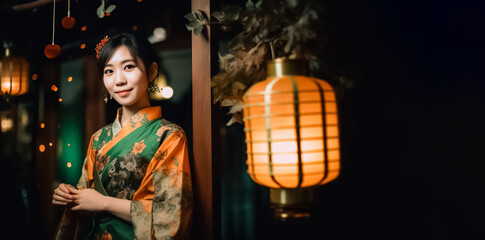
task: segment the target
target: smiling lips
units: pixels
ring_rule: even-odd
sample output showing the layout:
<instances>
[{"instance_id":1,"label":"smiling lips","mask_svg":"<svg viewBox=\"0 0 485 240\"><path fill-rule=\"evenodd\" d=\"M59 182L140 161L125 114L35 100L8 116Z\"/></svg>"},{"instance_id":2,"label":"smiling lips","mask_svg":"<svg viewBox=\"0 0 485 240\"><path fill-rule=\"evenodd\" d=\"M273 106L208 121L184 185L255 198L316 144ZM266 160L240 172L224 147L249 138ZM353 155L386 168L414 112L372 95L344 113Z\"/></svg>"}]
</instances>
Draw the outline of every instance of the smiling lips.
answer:
<instances>
[{"instance_id":1,"label":"smiling lips","mask_svg":"<svg viewBox=\"0 0 485 240\"><path fill-rule=\"evenodd\" d=\"M124 90L121 90L116 92L116 94L118 94L120 96L124 96L128 95L128 93L133 89L128 89Z\"/></svg>"}]
</instances>

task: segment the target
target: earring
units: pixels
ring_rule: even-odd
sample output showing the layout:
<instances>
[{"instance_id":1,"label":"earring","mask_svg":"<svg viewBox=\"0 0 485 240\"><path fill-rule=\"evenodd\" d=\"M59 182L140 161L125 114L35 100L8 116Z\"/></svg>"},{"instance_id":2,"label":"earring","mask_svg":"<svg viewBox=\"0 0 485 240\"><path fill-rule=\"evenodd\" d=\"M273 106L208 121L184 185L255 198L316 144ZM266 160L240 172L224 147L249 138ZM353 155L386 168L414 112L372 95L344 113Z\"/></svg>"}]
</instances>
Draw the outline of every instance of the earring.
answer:
<instances>
[{"instance_id":1,"label":"earring","mask_svg":"<svg viewBox=\"0 0 485 240\"><path fill-rule=\"evenodd\" d=\"M105 95L104 99L103 99L106 104L108 101L108 97ZM112 99L112 97L110 93L109 95L109 99Z\"/></svg>"},{"instance_id":2,"label":"earring","mask_svg":"<svg viewBox=\"0 0 485 240\"><path fill-rule=\"evenodd\" d=\"M159 86L153 82L151 82L148 87L148 91L149 91L153 93L158 92L158 93L162 91L161 90Z\"/></svg>"}]
</instances>

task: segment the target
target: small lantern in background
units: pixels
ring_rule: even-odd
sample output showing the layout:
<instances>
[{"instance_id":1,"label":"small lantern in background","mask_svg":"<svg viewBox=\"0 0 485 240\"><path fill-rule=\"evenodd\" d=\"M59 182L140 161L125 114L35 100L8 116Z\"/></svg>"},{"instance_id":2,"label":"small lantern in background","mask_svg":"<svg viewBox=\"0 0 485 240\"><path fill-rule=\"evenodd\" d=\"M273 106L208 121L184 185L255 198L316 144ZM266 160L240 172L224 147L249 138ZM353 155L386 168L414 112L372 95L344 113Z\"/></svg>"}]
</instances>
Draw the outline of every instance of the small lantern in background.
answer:
<instances>
[{"instance_id":1,"label":"small lantern in background","mask_svg":"<svg viewBox=\"0 0 485 240\"><path fill-rule=\"evenodd\" d=\"M56 1L53 1L53 11L52 30L52 40L51 44L46 45L46 46L44 49L44 53L47 58L51 59L55 58L61 53L61 49L59 45L55 44L55 40L54 42L55 36L55 17Z\"/></svg>"},{"instance_id":2,"label":"small lantern in background","mask_svg":"<svg viewBox=\"0 0 485 240\"><path fill-rule=\"evenodd\" d=\"M14 121L12 111L1 111L0 114L0 121L1 131L2 133L6 133L12 130L14 126Z\"/></svg>"},{"instance_id":3,"label":"small lantern in background","mask_svg":"<svg viewBox=\"0 0 485 240\"><path fill-rule=\"evenodd\" d=\"M68 0L68 7L67 16L63 18L62 18L61 22L63 27L66 29L72 29L74 27L76 20L75 22L75 18L70 16L70 0Z\"/></svg>"},{"instance_id":4,"label":"small lantern in background","mask_svg":"<svg viewBox=\"0 0 485 240\"><path fill-rule=\"evenodd\" d=\"M66 16L67 17L63 17L61 21L62 25L65 29L72 29L74 27L75 23L75 19L74 17Z\"/></svg>"},{"instance_id":5,"label":"small lantern in background","mask_svg":"<svg viewBox=\"0 0 485 240\"><path fill-rule=\"evenodd\" d=\"M0 65L1 87L1 94L7 96L16 96L21 95L27 93L29 84L29 64L24 58L18 57L14 57L10 56L10 50L7 48L5 52L5 56L1 60Z\"/></svg>"},{"instance_id":6,"label":"small lantern in background","mask_svg":"<svg viewBox=\"0 0 485 240\"><path fill-rule=\"evenodd\" d=\"M248 174L257 183L270 188L270 201L276 218L282 220L291 218L310 217L309 210L313 203L313 189L337 178L340 171L340 153L338 119L335 93L328 83L319 79L304 76L306 68L302 61L295 60L275 59L268 64L268 76L266 80L255 84L246 92L243 98L244 121L246 134Z\"/></svg>"},{"instance_id":7,"label":"small lantern in background","mask_svg":"<svg viewBox=\"0 0 485 240\"><path fill-rule=\"evenodd\" d=\"M44 53L47 58L51 59L55 58L61 53L61 49L59 45L55 44L48 44L44 49Z\"/></svg>"}]
</instances>

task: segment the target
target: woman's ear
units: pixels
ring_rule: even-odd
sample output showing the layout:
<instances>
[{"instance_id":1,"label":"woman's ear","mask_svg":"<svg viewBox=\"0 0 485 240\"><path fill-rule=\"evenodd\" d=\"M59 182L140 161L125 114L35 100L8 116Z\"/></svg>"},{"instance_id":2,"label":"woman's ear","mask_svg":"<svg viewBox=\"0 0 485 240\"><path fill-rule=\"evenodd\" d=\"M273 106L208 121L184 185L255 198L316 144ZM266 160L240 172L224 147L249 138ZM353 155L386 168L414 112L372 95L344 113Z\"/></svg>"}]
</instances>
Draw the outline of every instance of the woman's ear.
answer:
<instances>
[{"instance_id":1,"label":"woman's ear","mask_svg":"<svg viewBox=\"0 0 485 240\"><path fill-rule=\"evenodd\" d=\"M150 65L149 70L149 82L153 82L157 76L158 74L158 64L155 62L154 62Z\"/></svg>"}]
</instances>

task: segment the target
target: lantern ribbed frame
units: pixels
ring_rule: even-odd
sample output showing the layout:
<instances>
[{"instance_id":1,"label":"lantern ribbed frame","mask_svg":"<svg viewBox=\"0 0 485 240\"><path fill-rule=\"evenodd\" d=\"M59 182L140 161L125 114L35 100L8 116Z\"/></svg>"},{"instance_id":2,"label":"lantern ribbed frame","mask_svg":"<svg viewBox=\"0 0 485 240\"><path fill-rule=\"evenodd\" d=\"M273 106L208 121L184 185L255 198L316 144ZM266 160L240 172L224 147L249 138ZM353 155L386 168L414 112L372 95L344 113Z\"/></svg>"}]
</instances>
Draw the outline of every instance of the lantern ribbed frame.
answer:
<instances>
[{"instance_id":1,"label":"lantern ribbed frame","mask_svg":"<svg viewBox=\"0 0 485 240\"><path fill-rule=\"evenodd\" d=\"M247 162L249 176L257 183L272 188L304 188L318 186L329 182L338 177L340 170L340 150L338 120L336 100L334 90L328 83L320 79L297 75L281 75L269 77L264 81L255 84L246 92L243 98L244 106L243 106L247 148Z\"/></svg>"},{"instance_id":2,"label":"lantern ribbed frame","mask_svg":"<svg viewBox=\"0 0 485 240\"><path fill-rule=\"evenodd\" d=\"M24 58L18 57L4 56L0 63L0 73L1 81L0 86L1 94L9 96L16 96L21 95L27 93L28 89L29 81L29 64Z\"/></svg>"}]
</instances>

